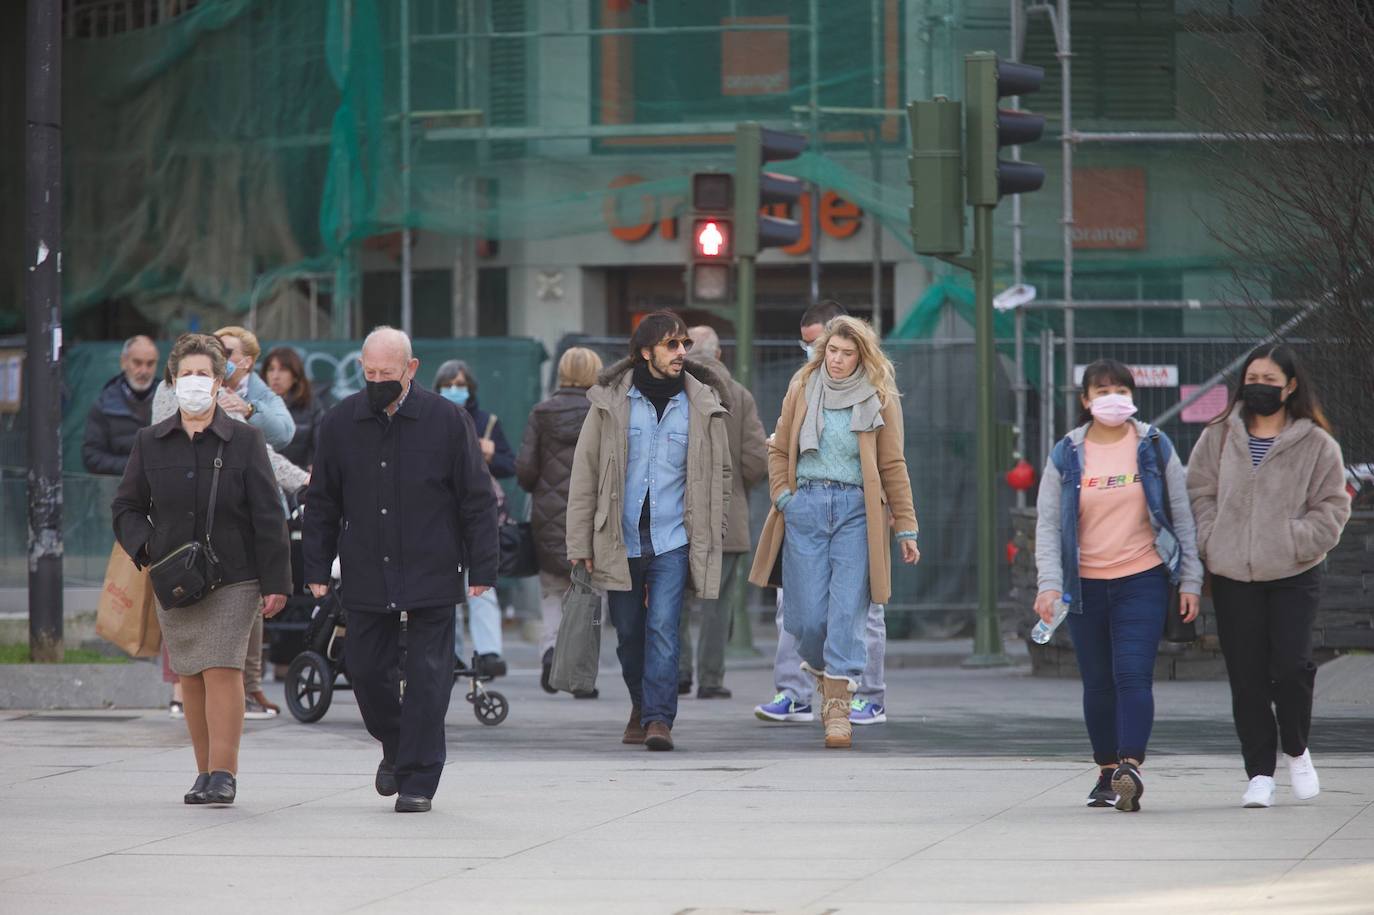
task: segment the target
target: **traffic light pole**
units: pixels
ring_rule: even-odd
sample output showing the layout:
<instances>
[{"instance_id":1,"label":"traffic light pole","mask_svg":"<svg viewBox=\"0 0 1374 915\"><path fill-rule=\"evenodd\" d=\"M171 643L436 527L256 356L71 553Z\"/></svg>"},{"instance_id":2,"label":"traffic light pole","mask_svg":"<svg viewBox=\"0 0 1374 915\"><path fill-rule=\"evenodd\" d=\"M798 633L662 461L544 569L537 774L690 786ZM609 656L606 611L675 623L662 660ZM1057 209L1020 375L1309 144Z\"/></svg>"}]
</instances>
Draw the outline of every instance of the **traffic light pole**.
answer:
<instances>
[{"instance_id":1,"label":"traffic light pole","mask_svg":"<svg viewBox=\"0 0 1374 915\"><path fill-rule=\"evenodd\" d=\"M735 362L734 378L745 388L752 390L752 381L755 309L755 257L742 254L737 260L737 300ZM729 593L721 597L729 599L733 614L728 650L734 656L752 656L757 654L752 637L752 628L747 605L748 590L746 556L733 557L737 564Z\"/></svg>"},{"instance_id":2,"label":"traffic light pole","mask_svg":"<svg viewBox=\"0 0 1374 915\"><path fill-rule=\"evenodd\" d=\"M973 209L974 243L976 394L976 456L977 490L976 500L978 601L975 624L974 654L964 662L967 667L1007 666L1009 660L1003 650L997 597L999 572L996 543L996 474L994 446L997 435L993 380L996 372L994 334L992 233L994 206L975 205Z\"/></svg>"}]
</instances>

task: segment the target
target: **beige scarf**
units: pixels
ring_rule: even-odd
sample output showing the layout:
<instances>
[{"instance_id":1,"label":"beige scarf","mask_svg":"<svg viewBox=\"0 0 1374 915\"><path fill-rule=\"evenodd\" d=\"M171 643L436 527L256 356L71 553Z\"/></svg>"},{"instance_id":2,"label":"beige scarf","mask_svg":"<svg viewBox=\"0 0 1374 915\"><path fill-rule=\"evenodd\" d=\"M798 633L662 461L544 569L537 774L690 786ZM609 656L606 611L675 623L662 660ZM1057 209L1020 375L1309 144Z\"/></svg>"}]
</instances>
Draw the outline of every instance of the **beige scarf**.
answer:
<instances>
[{"instance_id":1,"label":"beige scarf","mask_svg":"<svg viewBox=\"0 0 1374 915\"><path fill-rule=\"evenodd\" d=\"M800 453L818 451L824 423L823 410L836 410L852 408L850 429L856 433L873 431L885 425L880 413L881 407L876 389L861 366L847 378L839 380L832 379L822 363L813 373L806 390L806 412L799 438Z\"/></svg>"}]
</instances>

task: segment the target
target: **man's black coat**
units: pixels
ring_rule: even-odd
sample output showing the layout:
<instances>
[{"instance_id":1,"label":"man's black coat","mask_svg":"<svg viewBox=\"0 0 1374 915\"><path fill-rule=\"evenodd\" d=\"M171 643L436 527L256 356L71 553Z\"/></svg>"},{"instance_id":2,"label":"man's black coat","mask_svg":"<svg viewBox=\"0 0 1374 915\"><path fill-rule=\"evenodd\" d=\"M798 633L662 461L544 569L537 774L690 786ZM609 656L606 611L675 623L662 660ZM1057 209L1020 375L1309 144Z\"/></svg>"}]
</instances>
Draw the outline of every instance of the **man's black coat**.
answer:
<instances>
[{"instance_id":1,"label":"man's black coat","mask_svg":"<svg viewBox=\"0 0 1374 915\"><path fill-rule=\"evenodd\" d=\"M442 397L413 385L390 420L371 412L364 391L347 397L328 412L321 423L311 481L306 496L303 540L306 583L328 583L333 557L340 557L343 601L350 610L388 612L461 603L465 596L463 570L467 568L469 585L496 585L498 566L498 532L492 482L482 457L477 435L466 413Z\"/></svg>"}]
</instances>

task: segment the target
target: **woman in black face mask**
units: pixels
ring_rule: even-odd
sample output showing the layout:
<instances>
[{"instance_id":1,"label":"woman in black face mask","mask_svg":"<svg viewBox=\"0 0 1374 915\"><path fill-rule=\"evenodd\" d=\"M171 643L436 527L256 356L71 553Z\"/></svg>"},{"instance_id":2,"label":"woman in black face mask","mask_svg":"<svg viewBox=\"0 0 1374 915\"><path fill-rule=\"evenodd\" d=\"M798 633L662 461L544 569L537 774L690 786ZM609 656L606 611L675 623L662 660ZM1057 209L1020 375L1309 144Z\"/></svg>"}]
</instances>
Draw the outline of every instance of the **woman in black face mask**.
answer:
<instances>
[{"instance_id":1,"label":"woman in black face mask","mask_svg":"<svg viewBox=\"0 0 1374 915\"><path fill-rule=\"evenodd\" d=\"M1258 348L1248 356L1227 409L1208 426L1190 457L1187 484L1197 525L1198 548L1211 577L1218 632L1232 690L1233 714L1249 782L1241 802L1245 807L1264 808L1273 804L1278 751L1285 757L1295 798L1306 801L1319 793L1319 780L1307 748L1316 668L1311 659L1311 632L1318 601L1321 563L1339 540L1350 511L1342 456L1310 382L1290 346L1275 345Z\"/></svg>"}]
</instances>

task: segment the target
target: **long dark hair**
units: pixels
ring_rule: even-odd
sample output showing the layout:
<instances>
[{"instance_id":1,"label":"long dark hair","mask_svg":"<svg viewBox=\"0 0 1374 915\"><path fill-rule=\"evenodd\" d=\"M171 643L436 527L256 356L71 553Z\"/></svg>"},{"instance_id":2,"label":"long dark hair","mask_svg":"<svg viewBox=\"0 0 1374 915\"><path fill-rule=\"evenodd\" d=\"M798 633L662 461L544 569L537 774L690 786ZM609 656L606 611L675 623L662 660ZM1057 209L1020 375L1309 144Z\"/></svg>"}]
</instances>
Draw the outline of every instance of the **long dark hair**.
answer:
<instances>
[{"instance_id":1,"label":"long dark hair","mask_svg":"<svg viewBox=\"0 0 1374 915\"><path fill-rule=\"evenodd\" d=\"M291 406L302 408L309 408L313 395L312 386L306 376L304 365L299 354L292 347L282 346L270 350L263 362L261 376L266 382L268 370L274 362L281 367L291 372L293 377L293 382L284 399Z\"/></svg>"},{"instance_id":2,"label":"long dark hair","mask_svg":"<svg viewBox=\"0 0 1374 915\"><path fill-rule=\"evenodd\" d=\"M1209 426L1225 422L1240 404L1242 419L1248 423L1253 416L1241 401L1241 393L1248 370L1255 361L1266 358L1276 363L1288 380L1297 382L1296 389L1283 404L1292 419L1308 419L1330 434L1332 428L1321 407L1319 399L1308 375L1291 346L1279 343L1259 346L1250 352L1239 371L1225 410L1211 420Z\"/></svg>"},{"instance_id":3,"label":"long dark hair","mask_svg":"<svg viewBox=\"0 0 1374 915\"><path fill-rule=\"evenodd\" d=\"M1089 364L1084 370L1081 386L1081 396L1086 399L1092 386L1126 386L1131 392L1134 400L1135 388L1134 377L1128 366L1114 359L1102 359ZM1082 407L1077 424L1082 425L1093 420L1090 408Z\"/></svg>"}]
</instances>

